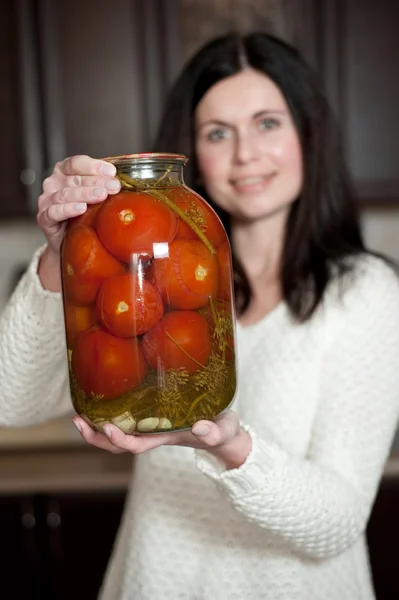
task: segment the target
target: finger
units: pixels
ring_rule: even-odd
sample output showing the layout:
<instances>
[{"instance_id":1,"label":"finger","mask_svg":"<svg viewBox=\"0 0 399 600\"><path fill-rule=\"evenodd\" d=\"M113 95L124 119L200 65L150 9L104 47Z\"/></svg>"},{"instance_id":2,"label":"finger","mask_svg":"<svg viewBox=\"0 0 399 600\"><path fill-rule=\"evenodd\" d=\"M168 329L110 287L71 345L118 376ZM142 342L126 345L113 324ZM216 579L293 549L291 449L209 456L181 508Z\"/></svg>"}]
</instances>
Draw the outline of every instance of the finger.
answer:
<instances>
[{"instance_id":1,"label":"finger","mask_svg":"<svg viewBox=\"0 0 399 600\"><path fill-rule=\"evenodd\" d=\"M143 434L137 435L126 435L117 427L111 424L107 424L102 428L105 434L113 445L122 450L135 454L139 454L163 445L170 445L170 437L174 434L165 434L147 435Z\"/></svg>"},{"instance_id":2,"label":"finger","mask_svg":"<svg viewBox=\"0 0 399 600\"><path fill-rule=\"evenodd\" d=\"M214 422L203 420L196 423L190 431L181 431L152 435L126 435L116 426L109 424L105 425L103 430L112 444L119 448L134 454L139 454L148 450L164 445L175 445L202 448L218 446L227 443L232 440L239 430L239 422L235 413L231 412L226 412L219 416Z\"/></svg>"},{"instance_id":3,"label":"finger","mask_svg":"<svg viewBox=\"0 0 399 600\"><path fill-rule=\"evenodd\" d=\"M67 187L74 188L78 187L93 188L104 188L110 193L116 193L120 191L121 187L120 181L116 178L104 176L72 175L74 176L66 176L64 179L64 187L69 188Z\"/></svg>"},{"instance_id":4,"label":"finger","mask_svg":"<svg viewBox=\"0 0 399 600\"><path fill-rule=\"evenodd\" d=\"M42 188L45 195L50 195L65 187L105 187L110 194L118 193L121 188L121 183L117 178L105 175L82 175L76 174L67 176L58 171L43 181Z\"/></svg>"},{"instance_id":5,"label":"finger","mask_svg":"<svg viewBox=\"0 0 399 600\"><path fill-rule=\"evenodd\" d=\"M125 450L118 448L110 442L106 436L102 433L93 430L91 426L87 424L84 420L79 417L74 417L72 420L80 433L83 439L88 443L98 448L106 450L115 454L119 454L125 452Z\"/></svg>"},{"instance_id":6,"label":"finger","mask_svg":"<svg viewBox=\"0 0 399 600\"><path fill-rule=\"evenodd\" d=\"M52 194L62 187L61 180L61 178L56 176L57 175L52 174L52 175L43 180L42 186L43 192L45 196L51 194Z\"/></svg>"},{"instance_id":7,"label":"finger","mask_svg":"<svg viewBox=\"0 0 399 600\"><path fill-rule=\"evenodd\" d=\"M54 170L60 172L65 175L99 175L97 174L107 175L112 177L116 175L116 170L115 166L108 162L90 157L86 155L77 155L66 158L64 161L57 163Z\"/></svg>"},{"instance_id":8,"label":"finger","mask_svg":"<svg viewBox=\"0 0 399 600\"><path fill-rule=\"evenodd\" d=\"M70 203L78 203L82 202L87 203L96 203L105 200L108 194L108 192L104 186L102 187L63 187L44 200L44 203L48 202L48 205L55 203L57 204Z\"/></svg>"},{"instance_id":9,"label":"finger","mask_svg":"<svg viewBox=\"0 0 399 600\"><path fill-rule=\"evenodd\" d=\"M37 221L39 225L43 230L48 231L53 229L58 230L60 223L66 220L83 214L87 208L87 204L83 203L69 203L67 204L53 204L38 214Z\"/></svg>"},{"instance_id":10,"label":"finger","mask_svg":"<svg viewBox=\"0 0 399 600\"><path fill-rule=\"evenodd\" d=\"M200 439L202 443L212 447L227 443L232 440L239 430L239 422L235 413L230 411L218 416L215 420L215 422L203 420L199 421L193 425L191 432L196 438Z\"/></svg>"},{"instance_id":11,"label":"finger","mask_svg":"<svg viewBox=\"0 0 399 600\"><path fill-rule=\"evenodd\" d=\"M39 214L54 204L75 203L79 204L84 203L95 204L99 202L104 201L110 192L104 187L63 187L50 194L44 193L39 196L38 203Z\"/></svg>"}]
</instances>

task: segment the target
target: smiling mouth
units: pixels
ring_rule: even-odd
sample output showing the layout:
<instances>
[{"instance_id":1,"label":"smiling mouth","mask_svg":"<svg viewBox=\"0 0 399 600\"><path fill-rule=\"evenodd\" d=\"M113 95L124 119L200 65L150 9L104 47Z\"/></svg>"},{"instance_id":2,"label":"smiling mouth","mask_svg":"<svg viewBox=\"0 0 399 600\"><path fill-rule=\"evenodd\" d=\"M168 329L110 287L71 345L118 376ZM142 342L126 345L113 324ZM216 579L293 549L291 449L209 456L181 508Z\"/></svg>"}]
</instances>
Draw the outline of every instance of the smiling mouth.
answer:
<instances>
[{"instance_id":1,"label":"smiling mouth","mask_svg":"<svg viewBox=\"0 0 399 600\"><path fill-rule=\"evenodd\" d=\"M259 176L245 177L232 180L232 185L238 188L249 188L261 186L266 183L270 182L275 175L275 173L271 173L267 175Z\"/></svg>"}]
</instances>

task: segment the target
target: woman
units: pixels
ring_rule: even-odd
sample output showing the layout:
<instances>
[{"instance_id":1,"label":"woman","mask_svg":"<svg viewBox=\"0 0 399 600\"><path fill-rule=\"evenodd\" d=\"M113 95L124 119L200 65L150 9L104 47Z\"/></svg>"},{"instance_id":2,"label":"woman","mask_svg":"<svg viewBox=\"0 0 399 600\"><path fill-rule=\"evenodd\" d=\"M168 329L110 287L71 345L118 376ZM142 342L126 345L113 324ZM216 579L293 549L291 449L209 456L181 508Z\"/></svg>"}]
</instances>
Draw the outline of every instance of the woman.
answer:
<instances>
[{"instance_id":1,"label":"woman","mask_svg":"<svg viewBox=\"0 0 399 600\"><path fill-rule=\"evenodd\" d=\"M307 65L294 49L266 34L253 34L241 39L231 34L204 47L185 68L169 97L155 150L187 153L192 166L190 183L198 185L224 219L234 250L238 317L239 392L231 410L213 422L199 421L187 432L128 437L110 424L103 433L93 432L80 417L73 418L85 441L112 452L127 451L138 455L119 535L100 598L104 600L171 598L179 599L370 600L373 596L364 532L397 423L399 400L399 284L393 269L383 260L368 253L363 244L334 126L327 106ZM49 242L38 251L1 321L1 423L10 426L37 422L69 411L60 291L59 252L65 220L84 212L88 203L99 202L119 190L113 166L81 155L59 163L44 184L37 219Z\"/></svg>"}]
</instances>

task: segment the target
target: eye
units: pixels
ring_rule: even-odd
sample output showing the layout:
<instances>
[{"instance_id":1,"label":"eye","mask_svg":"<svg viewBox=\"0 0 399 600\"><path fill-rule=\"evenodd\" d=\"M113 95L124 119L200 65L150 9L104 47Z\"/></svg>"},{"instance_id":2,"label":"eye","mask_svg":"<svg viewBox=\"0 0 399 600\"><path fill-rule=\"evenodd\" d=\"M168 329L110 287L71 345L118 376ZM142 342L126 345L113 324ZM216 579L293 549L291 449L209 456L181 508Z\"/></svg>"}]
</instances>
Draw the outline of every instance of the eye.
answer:
<instances>
[{"instance_id":1,"label":"eye","mask_svg":"<svg viewBox=\"0 0 399 600\"><path fill-rule=\"evenodd\" d=\"M214 129L209 132L208 131L207 138L208 140L214 142L220 141L228 138L229 136L229 131L226 129L220 128L216 128L218 129Z\"/></svg>"},{"instance_id":2,"label":"eye","mask_svg":"<svg viewBox=\"0 0 399 600\"><path fill-rule=\"evenodd\" d=\"M262 131L269 130L277 128L280 124L280 123L277 119L273 118L263 118L259 123L259 129Z\"/></svg>"}]
</instances>

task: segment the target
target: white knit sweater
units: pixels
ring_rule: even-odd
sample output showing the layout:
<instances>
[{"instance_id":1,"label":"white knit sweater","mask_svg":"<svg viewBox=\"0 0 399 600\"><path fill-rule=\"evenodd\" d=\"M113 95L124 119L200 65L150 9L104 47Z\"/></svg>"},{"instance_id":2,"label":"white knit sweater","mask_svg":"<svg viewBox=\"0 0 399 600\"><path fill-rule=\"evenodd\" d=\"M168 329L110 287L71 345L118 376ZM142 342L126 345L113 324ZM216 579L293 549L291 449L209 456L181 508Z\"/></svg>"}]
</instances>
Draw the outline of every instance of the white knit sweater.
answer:
<instances>
[{"instance_id":1,"label":"white knit sweater","mask_svg":"<svg viewBox=\"0 0 399 600\"><path fill-rule=\"evenodd\" d=\"M331 283L322 307L307 325L294 325L284 303L255 325L237 328L239 375L239 391L233 406L253 438L252 452L240 468L228 471L204 451L175 447L163 447L137 457L123 519L101 596L102 600L369 600L373 598L364 532L397 423L399 404L399 283L391 270L377 258L360 260L348 286ZM60 295L43 291L36 274L37 254L0 320L0 426L28 425L70 412Z\"/></svg>"}]
</instances>

